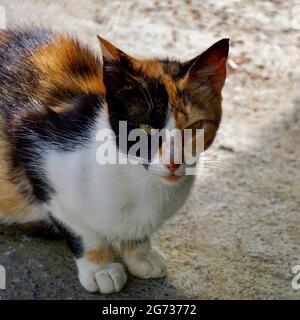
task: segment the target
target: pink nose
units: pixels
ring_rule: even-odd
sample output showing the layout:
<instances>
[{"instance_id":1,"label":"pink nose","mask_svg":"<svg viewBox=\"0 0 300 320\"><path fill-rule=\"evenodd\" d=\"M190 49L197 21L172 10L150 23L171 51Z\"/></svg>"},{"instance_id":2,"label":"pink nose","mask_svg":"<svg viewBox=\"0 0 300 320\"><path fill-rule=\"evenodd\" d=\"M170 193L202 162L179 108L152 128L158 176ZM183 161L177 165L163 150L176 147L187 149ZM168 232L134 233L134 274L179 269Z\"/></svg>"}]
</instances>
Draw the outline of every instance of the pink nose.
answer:
<instances>
[{"instance_id":1,"label":"pink nose","mask_svg":"<svg viewBox=\"0 0 300 320\"><path fill-rule=\"evenodd\" d=\"M171 172L175 172L180 166L180 164L170 163L172 164L165 164L165 165Z\"/></svg>"}]
</instances>

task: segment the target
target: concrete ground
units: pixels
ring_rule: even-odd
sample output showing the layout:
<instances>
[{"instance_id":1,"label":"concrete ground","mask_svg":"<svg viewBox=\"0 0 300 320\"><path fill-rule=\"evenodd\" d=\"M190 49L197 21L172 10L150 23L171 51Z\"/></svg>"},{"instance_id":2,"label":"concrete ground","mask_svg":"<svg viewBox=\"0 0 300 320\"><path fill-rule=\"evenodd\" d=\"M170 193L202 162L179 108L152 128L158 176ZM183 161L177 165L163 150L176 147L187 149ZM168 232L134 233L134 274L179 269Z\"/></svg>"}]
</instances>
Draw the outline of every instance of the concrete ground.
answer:
<instances>
[{"instance_id":1,"label":"concrete ground","mask_svg":"<svg viewBox=\"0 0 300 320\"><path fill-rule=\"evenodd\" d=\"M190 198L178 216L166 224L155 237L155 244L164 251L168 259L168 277L163 280L144 281L131 278L126 288L120 294L109 296L92 295L85 292L79 285L71 255L62 241L45 237L44 230L20 227L0 227L0 263L7 268L7 289L0 291L0 299L126 299L133 298L258 299L300 299L300 291L292 288L292 267L300 263L300 54L300 2L278 0L270 1L239 0L217 1L112 1L96 0L92 1L0 0L0 4L6 7L8 25L13 25L25 19L30 22L48 25L60 30L66 30L87 41L97 50L96 32L108 38L124 50L137 56L154 54L174 56L182 59L192 57L222 37L231 37L231 45L228 77L224 91L224 117L220 132Z\"/></svg>"}]
</instances>

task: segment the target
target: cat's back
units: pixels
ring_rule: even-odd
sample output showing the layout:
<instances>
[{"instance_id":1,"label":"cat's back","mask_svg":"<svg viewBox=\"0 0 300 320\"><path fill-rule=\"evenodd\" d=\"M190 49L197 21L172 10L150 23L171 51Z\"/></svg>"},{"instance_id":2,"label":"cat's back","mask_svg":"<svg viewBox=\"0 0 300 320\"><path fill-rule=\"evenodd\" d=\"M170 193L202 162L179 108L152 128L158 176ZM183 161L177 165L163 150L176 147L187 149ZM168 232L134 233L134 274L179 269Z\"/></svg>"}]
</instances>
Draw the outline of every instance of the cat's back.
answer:
<instances>
[{"instance_id":1,"label":"cat's back","mask_svg":"<svg viewBox=\"0 0 300 320\"><path fill-rule=\"evenodd\" d=\"M0 31L0 112L11 113L15 108L20 109L30 101L37 101L55 111L59 111L67 109L68 99L77 94L103 94L105 91L102 78L102 66L100 61L87 46L80 43L74 38L67 35L54 32L48 29L36 28Z\"/></svg>"},{"instance_id":2,"label":"cat's back","mask_svg":"<svg viewBox=\"0 0 300 320\"><path fill-rule=\"evenodd\" d=\"M0 33L0 218L1 222L27 221L31 219L34 206L28 193L20 190L30 190L30 186L23 174L14 170L13 163L13 151L15 147L11 139L12 133L11 121L17 118L21 106L26 108L30 106L29 100L37 78L29 59L30 54L38 48L49 41L52 35L50 31L37 29L32 31L18 30L1 30ZM22 189L16 181L19 181L25 187Z\"/></svg>"},{"instance_id":3,"label":"cat's back","mask_svg":"<svg viewBox=\"0 0 300 320\"><path fill-rule=\"evenodd\" d=\"M35 84L37 79L37 71L33 69L33 65L30 59L31 55L40 47L48 43L53 35L50 31L39 29L33 29L31 30L4 30L0 31L0 90L1 94L0 103L1 109L13 105L18 98L23 99L28 96Z\"/></svg>"}]
</instances>

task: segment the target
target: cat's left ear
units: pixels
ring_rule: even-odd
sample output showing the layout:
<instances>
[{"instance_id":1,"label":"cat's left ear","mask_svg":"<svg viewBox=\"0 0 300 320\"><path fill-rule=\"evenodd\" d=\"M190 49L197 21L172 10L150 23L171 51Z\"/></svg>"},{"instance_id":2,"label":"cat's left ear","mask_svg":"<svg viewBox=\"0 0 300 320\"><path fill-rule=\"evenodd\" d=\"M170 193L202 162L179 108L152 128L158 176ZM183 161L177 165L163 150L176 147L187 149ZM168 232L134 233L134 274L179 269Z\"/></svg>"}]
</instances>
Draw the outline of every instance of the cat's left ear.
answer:
<instances>
[{"instance_id":1,"label":"cat's left ear","mask_svg":"<svg viewBox=\"0 0 300 320\"><path fill-rule=\"evenodd\" d=\"M224 84L226 76L226 64L228 55L229 47L229 39L222 39L213 45L201 54L193 59L183 64L184 75L184 81L187 86L191 86L196 87L203 84L210 85L216 93L220 93Z\"/></svg>"}]
</instances>

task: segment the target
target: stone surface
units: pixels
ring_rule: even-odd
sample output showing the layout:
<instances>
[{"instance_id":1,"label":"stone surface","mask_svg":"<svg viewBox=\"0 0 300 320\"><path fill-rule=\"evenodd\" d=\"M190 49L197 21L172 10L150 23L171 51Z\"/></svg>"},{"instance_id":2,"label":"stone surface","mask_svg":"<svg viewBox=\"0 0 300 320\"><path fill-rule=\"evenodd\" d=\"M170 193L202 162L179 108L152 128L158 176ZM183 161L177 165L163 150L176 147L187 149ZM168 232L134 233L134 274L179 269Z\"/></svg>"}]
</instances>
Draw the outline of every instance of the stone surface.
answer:
<instances>
[{"instance_id":1,"label":"stone surface","mask_svg":"<svg viewBox=\"0 0 300 320\"><path fill-rule=\"evenodd\" d=\"M103 35L131 54L142 55L166 55L189 59L222 37L231 37L231 45L228 77L224 91L224 116L222 126L216 141L205 160L205 168L199 174L196 185L189 200L179 215L163 227L155 237L155 242L165 253L168 259L168 277L164 280L143 281L131 278L125 290L119 294L110 296L91 295L85 292L79 285L71 255L62 241L41 236L39 232L18 227L0 227L0 263L7 268L7 289L0 291L0 299L109 299L147 298L248 299L300 299L300 290L291 289L292 267L300 262L300 93L300 4L295 1L191 1L84 1L0 0L0 4L6 7L8 25L14 25L24 18L30 22L39 23L69 32L88 42L97 50L96 32Z\"/></svg>"}]
</instances>

